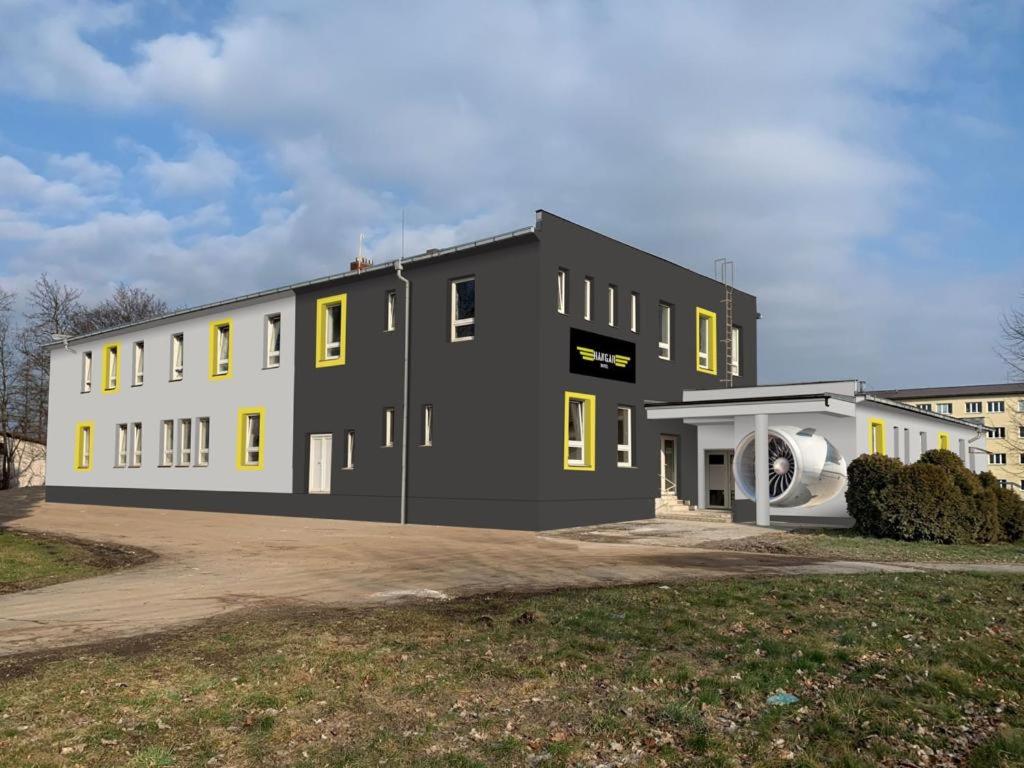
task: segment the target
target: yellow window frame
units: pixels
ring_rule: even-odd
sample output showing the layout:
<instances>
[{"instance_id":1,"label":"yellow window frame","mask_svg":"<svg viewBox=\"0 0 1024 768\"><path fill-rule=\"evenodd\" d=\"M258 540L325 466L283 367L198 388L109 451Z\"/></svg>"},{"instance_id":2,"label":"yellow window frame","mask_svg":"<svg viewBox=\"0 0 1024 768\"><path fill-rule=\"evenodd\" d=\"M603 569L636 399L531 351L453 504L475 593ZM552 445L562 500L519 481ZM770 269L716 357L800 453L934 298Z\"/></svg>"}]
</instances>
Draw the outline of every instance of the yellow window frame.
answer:
<instances>
[{"instance_id":1,"label":"yellow window frame","mask_svg":"<svg viewBox=\"0 0 1024 768\"><path fill-rule=\"evenodd\" d=\"M886 455L885 434L885 424L884 420L876 418L872 418L868 420L868 453Z\"/></svg>"},{"instance_id":2,"label":"yellow window frame","mask_svg":"<svg viewBox=\"0 0 1024 768\"><path fill-rule=\"evenodd\" d=\"M102 392L107 393L115 393L119 391L121 384L122 377L121 372L122 362L119 343L108 344L103 347L102 364L103 364L102 377ZM116 365L117 373L115 385L111 388L109 379L110 367L110 362L109 357L112 353L116 356Z\"/></svg>"},{"instance_id":3,"label":"yellow window frame","mask_svg":"<svg viewBox=\"0 0 1024 768\"><path fill-rule=\"evenodd\" d=\"M950 450L949 446L950 442L949 434L945 432L938 432L938 448L944 450Z\"/></svg>"},{"instance_id":4,"label":"yellow window frame","mask_svg":"<svg viewBox=\"0 0 1024 768\"><path fill-rule=\"evenodd\" d=\"M570 471L595 471L596 406L596 396L579 392L564 391L564 398L563 469ZM569 464L569 436L570 404L571 400L580 400L585 403L583 432L584 438L584 464Z\"/></svg>"},{"instance_id":5,"label":"yellow window frame","mask_svg":"<svg viewBox=\"0 0 1024 768\"><path fill-rule=\"evenodd\" d=\"M233 365L233 345L234 341L233 322L230 318L211 322L209 328L209 380L216 380L228 379L232 377ZM224 328L228 331L228 367L225 373L217 373L217 333Z\"/></svg>"},{"instance_id":6,"label":"yellow window frame","mask_svg":"<svg viewBox=\"0 0 1024 768\"><path fill-rule=\"evenodd\" d=\"M700 307L696 307L695 320L695 365L698 372L717 376L717 349L718 345L717 334L717 313ZM708 366L702 366L700 360L701 322L702 318L707 318L709 322L709 333Z\"/></svg>"},{"instance_id":7,"label":"yellow window frame","mask_svg":"<svg viewBox=\"0 0 1024 768\"><path fill-rule=\"evenodd\" d=\"M236 466L239 471L255 471L264 469L265 441L265 432L266 420L264 407L239 408L237 422L236 453ZM245 463L246 453L246 420L249 415L259 415L259 456L256 464L249 464Z\"/></svg>"},{"instance_id":8,"label":"yellow window frame","mask_svg":"<svg viewBox=\"0 0 1024 768\"><path fill-rule=\"evenodd\" d=\"M344 365L346 360L347 342L347 293L320 298L316 305L316 352L315 364L317 368L337 366ZM326 358L326 312L327 308L335 305L340 306L339 352L338 358Z\"/></svg>"},{"instance_id":9,"label":"yellow window frame","mask_svg":"<svg viewBox=\"0 0 1024 768\"><path fill-rule=\"evenodd\" d=\"M95 434L94 422L78 422L75 427L74 458L74 467L75 471L80 472L91 471L94 458ZM88 440L88 450L89 460L88 464L83 465L81 461L83 441Z\"/></svg>"}]
</instances>

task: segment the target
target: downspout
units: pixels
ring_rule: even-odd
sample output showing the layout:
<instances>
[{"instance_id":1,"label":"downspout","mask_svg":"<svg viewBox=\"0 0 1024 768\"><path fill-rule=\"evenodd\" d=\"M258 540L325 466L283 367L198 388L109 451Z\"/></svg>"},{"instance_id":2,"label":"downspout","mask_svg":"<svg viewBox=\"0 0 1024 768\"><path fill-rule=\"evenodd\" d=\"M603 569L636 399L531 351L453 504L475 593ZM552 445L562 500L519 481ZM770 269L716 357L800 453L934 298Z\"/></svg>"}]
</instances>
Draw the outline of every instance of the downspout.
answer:
<instances>
[{"instance_id":1,"label":"downspout","mask_svg":"<svg viewBox=\"0 0 1024 768\"><path fill-rule=\"evenodd\" d=\"M402 421L401 473L400 488L400 524L405 525L407 521L408 471L408 428L410 352L410 282L403 274L403 267L402 258L396 261L396 274L398 278L404 285L404 299L403 322L404 328Z\"/></svg>"}]
</instances>

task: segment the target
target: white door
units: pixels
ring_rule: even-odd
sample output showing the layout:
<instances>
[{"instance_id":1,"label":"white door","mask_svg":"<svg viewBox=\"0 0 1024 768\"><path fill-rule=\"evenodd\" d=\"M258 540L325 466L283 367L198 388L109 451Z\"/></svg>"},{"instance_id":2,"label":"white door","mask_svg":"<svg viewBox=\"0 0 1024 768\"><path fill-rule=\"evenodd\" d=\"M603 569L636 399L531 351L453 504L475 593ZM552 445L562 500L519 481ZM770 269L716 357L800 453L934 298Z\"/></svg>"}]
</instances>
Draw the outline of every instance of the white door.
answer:
<instances>
[{"instance_id":1,"label":"white door","mask_svg":"<svg viewBox=\"0 0 1024 768\"><path fill-rule=\"evenodd\" d=\"M308 492L312 494L330 494L331 472L332 434L316 434L310 436L310 451Z\"/></svg>"},{"instance_id":2,"label":"white door","mask_svg":"<svg viewBox=\"0 0 1024 768\"><path fill-rule=\"evenodd\" d=\"M676 497L677 483L677 471L676 438L672 436L662 435L660 439L660 461L661 493L662 497Z\"/></svg>"}]
</instances>

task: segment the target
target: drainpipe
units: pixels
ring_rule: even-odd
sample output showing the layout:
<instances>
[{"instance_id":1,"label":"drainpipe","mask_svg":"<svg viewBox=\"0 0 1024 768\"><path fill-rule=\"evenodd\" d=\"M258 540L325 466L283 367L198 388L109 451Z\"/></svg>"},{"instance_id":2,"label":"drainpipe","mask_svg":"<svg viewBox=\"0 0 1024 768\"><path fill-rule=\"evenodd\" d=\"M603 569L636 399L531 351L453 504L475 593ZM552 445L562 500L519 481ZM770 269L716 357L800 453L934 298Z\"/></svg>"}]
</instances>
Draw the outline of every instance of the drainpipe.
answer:
<instances>
[{"instance_id":1,"label":"drainpipe","mask_svg":"<svg viewBox=\"0 0 1024 768\"><path fill-rule=\"evenodd\" d=\"M408 428L410 352L410 282L403 274L403 264L401 258L396 263L396 274L398 278L404 285L404 299L403 322L404 326L402 422L401 472L400 489L400 522L403 526L407 523L408 459Z\"/></svg>"}]
</instances>

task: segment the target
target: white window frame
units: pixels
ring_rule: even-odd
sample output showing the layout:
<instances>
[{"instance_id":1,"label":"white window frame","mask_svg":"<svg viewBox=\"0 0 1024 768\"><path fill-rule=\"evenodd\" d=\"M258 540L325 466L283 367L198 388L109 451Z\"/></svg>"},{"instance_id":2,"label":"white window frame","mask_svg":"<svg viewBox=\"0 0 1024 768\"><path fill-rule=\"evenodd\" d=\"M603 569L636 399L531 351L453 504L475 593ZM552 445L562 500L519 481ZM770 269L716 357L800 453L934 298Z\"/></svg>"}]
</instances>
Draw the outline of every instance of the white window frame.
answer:
<instances>
[{"instance_id":1,"label":"white window frame","mask_svg":"<svg viewBox=\"0 0 1024 768\"><path fill-rule=\"evenodd\" d=\"M184 365L184 332L179 332L171 335L171 381L179 381L183 379Z\"/></svg>"},{"instance_id":2,"label":"white window frame","mask_svg":"<svg viewBox=\"0 0 1024 768\"><path fill-rule=\"evenodd\" d=\"M142 422L135 422L132 426L132 441L130 467L135 468L141 467L143 457L142 430Z\"/></svg>"},{"instance_id":3,"label":"white window frame","mask_svg":"<svg viewBox=\"0 0 1024 768\"><path fill-rule=\"evenodd\" d=\"M731 376L736 377L740 376L740 358L741 330L739 326L732 325L731 330L730 350L731 358L729 362Z\"/></svg>"},{"instance_id":4,"label":"white window frame","mask_svg":"<svg viewBox=\"0 0 1024 768\"><path fill-rule=\"evenodd\" d=\"M421 444L424 448L432 446L433 412L433 406L429 404L423 406L422 415L422 440Z\"/></svg>"},{"instance_id":5,"label":"white window frame","mask_svg":"<svg viewBox=\"0 0 1024 768\"><path fill-rule=\"evenodd\" d=\"M1006 465L1006 453L989 453L989 465Z\"/></svg>"},{"instance_id":6,"label":"white window frame","mask_svg":"<svg viewBox=\"0 0 1024 768\"><path fill-rule=\"evenodd\" d=\"M966 413L983 413L982 402L980 401L969 401L965 403L965 409Z\"/></svg>"},{"instance_id":7,"label":"white window frame","mask_svg":"<svg viewBox=\"0 0 1024 768\"><path fill-rule=\"evenodd\" d=\"M118 379L120 367L119 354L119 346L115 345L107 349L105 355L105 364L107 367L107 372L105 389L108 391L114 391L118 389L119 383Z\"/></svg>"},{"instance_id":8,"label":"white window frame","mask_svg":"<svg viewBox=\"0 0 1024 768\"><path fill-rule=\"evenodd\" d=\"M463 342L475 339L476 298L475 285L475 275L450 280L450 342ZM458 286L467 283L473 283L474 299L472 316L460 318L458 316L458 304L457 297ZM457 329L468 327L472 330L469 336L457 336Z\"/></svg>"},{"instance_id":9,"label":"white window frame","mask_svg":"<svg viewBox=\"0 0 1024 768\"><path fill-rule=\"evenodd\" d=\"M659 358L663 360L672 360L672 322L673 306L665 302L659 302L659 340L658 344L659 352Z\"/></svg>"},{"instance_id":10,"label":"white window frame","mask_svg":"<svg viewBox=\"0 0 1024 768\"><path fill-rule=\"evenodd\" d=\"M571 425L574 414L578 414L579 439L571 439L571 428L567 431L566 438L567 451L566 458L566 463L570 466L578 467L587 466L587 459L588 453L586 441L587 437L587 401L579 398L569 397L569 425ZM573 458L576 450L579 454L578 458Z\"/></svg>"},{"instance_id":11,"label":"white window frame","mask_svg":"<svg viewBox=\"0 0 1024 768\"><path fill-rule=\"evenodd\" d=\"M231 357L231 323L223 323L215 326L215 364L214 375L219 376L225 376L230 373Z\"/></svg>"},{"instance_id":12,"label":"white window frame","mask_svg":"<svg viewBox=\"0 0 1024 768\"><path fill-rule=\"evenodd\" d=\"M556 311L564 316L567 312L567 290L568 272L564 269L558 269L556 280Z\"/></svg>"},{"instance_id":13,"label":"white window frame","mask_svg":"<svg viewBox=\"0 0 1024 768\"><path fill-rule=\"evenodd\" d=\"M262 414L257 412L249 412L244 415L244 428L243 465L248 467L259 466L261 462L262 446L259 442Z\"/></svg>"},{"instance_id":14,"label":"white window frame","mask_svg":"<svg viewBox=\"0 0 1024 768\"><path fill-rule=\"evenodd\" d=\"M616 424L617 432L617 466L621 468L628 468L633 466L633 408L630 406L623 406L621 405L617 407L617 420ZM618 430L622 420L622 415L625 415L625 433L626 443L618 442L619 435Z\"/></svg>"},{"instance_id":15,"label":"white window frame","mask_svg":"<svg viewBox=\"0 0 1024 768\"><path fill-rule=\"evenodd\" d=\"M639 297L636 292L631 292L630 297L630 303L629 330L633 333L638 333L638 307Z\"/></svg>"},{"instance_id":16,"label":"white window frame","mask_svg":"<svg viewBox=\"0 0 1024 768\"><path fill-rule=\"evenodd\" d=\"M611 327L615 327L617 323L617 286L610 284L608 286L608 325Z\"/></svg>"},{"instance_id":17,"label":"white window frame","mask_svg":"<svg viewBox=\"0 0 1024 768\"><path fill-rule=\"evenodd\" d=\"M92 390L92 370L93 356L91 350L83 353L81 393L90 393Z\"/></svg>"},{"instance_id":18,"label":"white window frame","mask_svg":"<svg viewBox=\"0 0 1024 768\"><path fill-rule=\"evenodd\" d=\"M987 438L992 439L1005 439L1006 435L1005 426L998 426L994 427L987 427Z\"/></svg>"},{"instance_id":19,"label":"white window frame","mask_svg":"<svg viewBox=\"0 0 1024 768\"><path fill-rule=\"evenodd\" d=\"M178 466L190 466L192 461L192 422L191 418L183 418L178 420Z\"/></svg>"},{"instance_id":20,"label":"white window frame","mask_svg":"<svg viewBox=\"0 0 1024 768\"><path fill-rule=\"evenodd\" d=\"M141 386L144 381L144 341L136 341L133 345L133 386Z\"/></svg>"},{"instance_id":21,"label":"white window frame","mask_svg":"<svg viewBox=\"0 0 1024 768\"><path fill-rule=\"evenodd\" d=\"M79 450L80 452L78 457L79 463L78 468L84 470L92 470L91 462L92 456L92 443L93 437L91 425L83 425L79 427L80 432L79 439L80 443Z\"/></svg>"},{"instance_id":22,"label":"white window frame","mask_svg":"<svg viewBox=\"0 0 1024 768\"><path fill-rule=\"evenodd\" d=\"M1005 412L1005 401L987 401L987 412L992 413L1001 413Z\"/></svg>"},{"instance_id":23,"label":"white window frame","mask_svg":"<svg viewBox=\"0 0 1024 768\"><path fill-rule=\"evenodd\" d=\"M920 410L927 412L932 412L933 408L932 404L918 404L916 407Z\"/></svg>"},{"instance_id":24,"label":"white window frame","mask_svg":"<svg viewBox=\"0 0 1024 768\"><path fill-rule=\"evenodd\" d=\"M386 317L385 332L391 332L396 330L396 313L397 291L393 289L386 291Z\"/></svg>"},{"instance_id":25,"label":"white window frame","mask_svg":"<svg viewBox=\"0 0 1024 768\"><path fill-rule=\"evenodd\" d=\"M1020 438L1024 438L1024 426L1018 426L1018 435Z\"/></svg>"},{"instance_id":26,"label":"white window frame","mask_svg":"<svg viewBox=\"0 0 1024 768\"><path fill-rule=\"evenodd\" d=\"M322 307L323 315L323 361L329 361L340 360L342 347L342 330L344 309L341 301L326 302ZM336 312L337 318L337 324L332 322Z\"/></svg>"},{"instance_id":27,"label":"white window frame","mask_svg":"<svg viewBox=\"0 0 1024 768\"><path fill-rule=\"evenodd\" d=\"M953 404L949 402L940 402L936 404L936 412L940 414L947 415L951 415L953 411Z\"/></svg>"},{"instance_id":28,"label":"white window frame","mask_svg":"<svg viewBox=\"0 0 1024 768\"><path fill-rule=\"evenodd\" d=\"M699 370L710 370L711 366L710 364L712 352L712 347L711 330L712 320L710 316L706 314L698 314L698 331L697 366Z\"/></svg>"},{"instance_id":29,"label":"white window frame","mask_svg":"<svg viewBox=\"0 0 1024 768\"><path fill-rule=\"evenodd\" d=\"M346 430L345 435L345 464L343 468L347 470L352 470L355 468L354 464L355 430Z\"/></svg>"},{"instance_id":30,"label":"white window frame","mask_svg":"<svg viewBox=\"0 0 1024 768\"><path fill-rule=\"evenodd\" d=\"M281 349L281 313L274 313L266 316L265 325L265 339L264 343L265 349L264 367L268 369L280 367ZM275 338L277 343L277 350L272 349Z\"/></svg>"},{"instance_id":31,"label":"white window frame","mask_svg":"<svg viewBox=\"0 0 1024 768\"><path fill-rule=\"evenodd\" d=\"M198 417L196 421L196 451L195 466L202 467L208 466L209 462L210 430L210 421L209 417Z\"/></svg>"},{"instance_id":32,"label":"white window frame","mask_svg":"<svg viewBox=\"0 0 1024 768\"><path fill-rule=\"evenodd\" d=\"M161 423L161 446L160 467L169 467L173 466L174 458L174 420L163 420Z\"/></svg>"},{"instance_id":33,"label":"white window frame","mask_svg":"<svg viewBox=\"0 0 1024 768\"><path fill-rule=\"evenodd\" d=\"M395 425L395 407L385 407L383 413L383 440L382 445L389 448L394 446L394 441L395 433L394 429Z\"/></svg>"},{"instance_id":34,"label":"white window frame","mask_svg":"<svg viewBox=\"0 0 1024 768\"><path fill-rule=\"evenodd\" d=\"M589 277L584 277L584 296L583 319L589 322L592 318L593 283L593 278Z\"/></svg>"},{"instance_id":35,"label":"white window frame","mask_svg":"<svg viewBox=\"0 0 1024 768\"><path fill-rule=\"evenodd\" d=\"M123 468L127 466L128 462L128 423L116 424L115 465L116 468Z\"/></svg>"}]
</instances>

